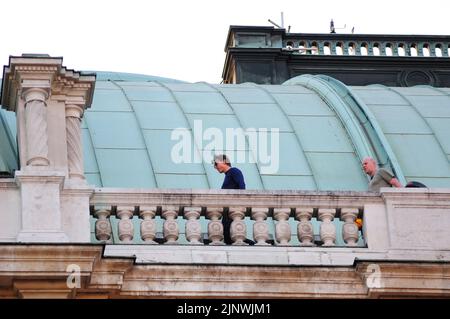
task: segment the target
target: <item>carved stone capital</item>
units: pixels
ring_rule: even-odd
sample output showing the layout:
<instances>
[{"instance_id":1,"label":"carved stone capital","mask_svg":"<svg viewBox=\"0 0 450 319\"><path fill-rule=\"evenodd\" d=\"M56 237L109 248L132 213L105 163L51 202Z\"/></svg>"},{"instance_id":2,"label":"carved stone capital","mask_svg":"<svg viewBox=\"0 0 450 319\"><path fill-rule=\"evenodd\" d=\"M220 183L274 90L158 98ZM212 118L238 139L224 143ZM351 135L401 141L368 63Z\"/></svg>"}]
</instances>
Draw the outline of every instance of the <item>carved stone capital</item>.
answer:
<instances>
[{"instance_id":1,"label":"carved stone capital","mask_svg":"<svg viewBox=\"0 0 450 319\"><path fill-rule=\"evenodd\" d=\"M34 101L39 101L45 104L43 105L47 107L47 100L49 96L50 93L48 88L30 87L29 88L23 87L21 96L25 102L25 107L27 107L29 102Z\"/></svg>"}]
</instances>

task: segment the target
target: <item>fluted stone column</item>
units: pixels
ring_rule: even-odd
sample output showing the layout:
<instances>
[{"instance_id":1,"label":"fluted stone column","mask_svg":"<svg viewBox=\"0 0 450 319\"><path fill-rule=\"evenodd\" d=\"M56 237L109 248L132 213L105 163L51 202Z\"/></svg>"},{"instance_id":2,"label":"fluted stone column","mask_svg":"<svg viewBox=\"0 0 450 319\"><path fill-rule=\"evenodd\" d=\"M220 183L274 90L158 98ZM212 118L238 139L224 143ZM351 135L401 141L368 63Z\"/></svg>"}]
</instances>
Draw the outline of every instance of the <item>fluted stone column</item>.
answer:
<instances>
[{"instance_id":1,"label":"fluted stone column","mask_svg":"<svg viewBox=\"0 0 450 319\"><path fill-rule=\"evenodd\" d=\"M211 220L208 224L208 237L210 241L210 245L224 245L223 238L224 240L223 227L222 223L219 219L221 218L223 210L222 208L209 208L208 206L206 216Z\"/></svg>"},{"instance_id":2,"label":"fluted stone column","mask_svg":"<svg viewBox=\"0 0 450 319\"><path fill-rule=\"evenodd\" d=\"M297 228L297 235L301 246L314 246L314 239L313 226L311 220L313 213L313 208L296 208L296 217L299 221Z\"/></svg>"},{"instance_id":3,"label":"fluted stone column","mask_svg":"<svg viewBox=\"0 0 450 319\"><path fill-rule=\"evenodd\" d=\"M252 208L252 218L256 221L253 225L253 236L256 243L255 245L271 245L266 242L269 240L269 228L267 224L266 219L268 215L268 208Z\"/></svg>"},{"instance_id":4,"label":"fluted stone column","mask_svg":"<svg viewBox=\"0 0 450 319\"><path fill-rule=\"evenodd\" d=\"M357 246L358 236L358 226L354 223L357 217L359 212L357 208L341 208L341 218L344 222L343 228L342 230L343 238L347 246Z\"/></svg>"},{"instance_id":5,"label":"fluted stone column","mask_svg":"<svg viewBox=\"0 0 450 319\"><path fill-rule=\"evenodd\" d=\"M288 221L290 215L290 211L292 211L288 208L275 208L274 211L274 217L278 222L275 226L275 230L277 245L284 246L288 246L291 239L291 230Z\"/></svg>"},{"instance_id":6,"label":"fluted stone column","mask_svg":"<svg viewBox=\"0 0 450 319\"><path fill-rule=\"evenodd\" d=\"M156 235L156 222L154 218L156 214L156 207L141 207L140 216L143 220L141 222L140 227L141 237L145 244L156 244L158 243L154 241L154 239Z\"/></svg>"},{"instance_id":7,"label":"fluted stone column","mask_svg":"<svg viewBox=\"0 0 450 319\"><path fill-rule=\"evenodd\" d=\"M185 207L184 210L184 215L187 220L186 223L185 228L186 238L189 242L191 244L201 244L200 239L201 241L201 225L199 220L201 209L201 207Z\"/></svg>"},{"instance_id":8,"label":"fluted stone column","mask_svg":"<svg viewBox=\"0 0 450 319\"><path fill-rule=\"evenodd\" d=\"M134 207L118 207L117 210L117 216L120 220L118 223L118 234L119 238L122 242L123 243L132 243L132 242L134 235L134 226L132 221L134 209Z\"/></svg>"},{"instance_id":9,"label":"fluted stone column","mask_svg":"<svg viewBox=\"0 0 450 319\"><path fill-rule=\"evenodd\" d=\"M323 243L323 246L335 246L336 236L336 228L332 221L333 221L336 211L335 209L330 209L320 208L318 214L319 220L323 221L320 226L320 233L321 239Z\"/></svg>"},{"instance_id":10,"label":"fluted stone column","mask_svg":"<svg viewBox=\"0 0 450 319\"><path fill-rule=\"evenodd\" d=\"M165 244L177 244L177 240L179 236L179 227L177 222L178 210L177 208L173 207L168 207L164 208L163 206L163 211L162 216L165 220L165 221L163 225L163 234L166 241Z\"/></svg>"},{"instance_id":11,"label":"fluted stone column","mask_svg":"<svg viewBox=\"0 0 450 319\"><path fill-rule=\"evenodd\" d=\"M70 179L77 179L84 180L83 154L82 150L81 133L81 119L83 112L83 105L70 104L66 103L66 125L67 147L68 170Z\"/></svg>"},{"instance_id":12,"label":"fluted stone column","mask_svg":"<svg viewBox=\"0 0 450 319\"><path fill-rule=\"evenodd\" d=\"M25 88L22 94L22 98L25 100L25 119L27 147L27 151L26 164L32 166L48 166L50 163L48 157L48 143L47 120L47 108L48 90L32 87L34 88Z\"/></svg>"},{"instance_id":13,"label":"fluted stone column","mask_svg":"<svg viewBox=\"0 0 450 319\"><path fill-rule=\"evenodd\" d=\"M110 214L111 214L110 210L104 209L100 209L95 211L95 215L98 219L95 223L95 234L97 239L101 241L108 241L111 239L112 231L111 224L109 218Z\"/></svg>"},{"instance_id":14,"label":"fluted stone column","mask_svg":"<svg viewBox=\"0 0 450 319\"><path fill-rule=\"evenodd\" d=\"M229 217L233 220L230 227L230 233L232 242L232 245L248 245L244 241L246 238L246 225L244 221L246 207L236 207L238 208L233 207L234 208L230 208Z\"/></svg>"}]
</instances>

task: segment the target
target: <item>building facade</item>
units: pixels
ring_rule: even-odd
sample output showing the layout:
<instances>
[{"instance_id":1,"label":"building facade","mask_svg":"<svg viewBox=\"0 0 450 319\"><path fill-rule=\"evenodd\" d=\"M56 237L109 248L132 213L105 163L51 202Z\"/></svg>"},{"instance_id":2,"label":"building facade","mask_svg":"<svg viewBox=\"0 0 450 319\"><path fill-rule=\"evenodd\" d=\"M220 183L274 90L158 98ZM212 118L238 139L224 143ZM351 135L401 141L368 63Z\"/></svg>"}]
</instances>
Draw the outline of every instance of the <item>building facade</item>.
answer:
<instances>
[{"instance_id":1,"label":"building facade","mask_svg":"<svg viewBox=\"0 0 450 319\"><path fill-rule=\"evenodd\" d=\"M3 71L0 119L0 203L0 296L8 298L353 298L448 297L450 293L450 88L445 81L449 62L447 37L428 43L429 50L441 48L441 57L404 57L410 65L432 75L433 81L414 86L422 75L407 75L405 84L379 81L367 74L370 83L353 83L355 73L344 65L339 70L322 54L306 56L305 66L327 65L351 77L347 79L324 72L320 75L286 73L280 78L276 63L259 61L268 54L265 47L252 48L252 63L265 66L277 80L260 71L254 72L240 62L246 44L281 42L277 54L286 54L284 41L293 38L288 50L297 49L298 36L269 28L250 28L252 32L231 27L227 43L228 51L223 81L236 84L191 83L149 76L99 72L92 74L74 71L63 66L62 59L41 55L12 56ZM361 160L370 155L382 166L394 173L403 185L410 181L422 181L428 188L384 188L379 192L367 192L368 179L361 169ZM219 190L223 177L210 165L213 154L226 152L245 174L247 190ZM395 58L342 55L338 59L358 59L390 68ZM222 214L230 215L232 245L223 245ZM357 217L363 220L362 230L355 223ZM313 51L305 41L303 49ZM255 245L245 245L249 237ZM324 49L316 42L319 54ZM438 75L435 67L445 71Z\"/></svg>"}]
</instances>

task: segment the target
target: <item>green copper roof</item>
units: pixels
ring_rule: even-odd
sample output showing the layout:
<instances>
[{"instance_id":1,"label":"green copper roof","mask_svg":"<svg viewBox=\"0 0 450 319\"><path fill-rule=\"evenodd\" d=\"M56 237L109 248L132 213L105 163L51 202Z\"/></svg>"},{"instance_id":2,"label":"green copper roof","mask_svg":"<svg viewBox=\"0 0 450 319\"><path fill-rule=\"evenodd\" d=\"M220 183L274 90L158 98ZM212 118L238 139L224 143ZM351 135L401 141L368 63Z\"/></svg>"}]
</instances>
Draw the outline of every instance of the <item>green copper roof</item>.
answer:
<instances>
[{"instance_id":1,"label":"green copper roof","mask_svg":"<svg viewBox=\"0 0 450 319\"><path fill-rule=\"evenodd\" d=\"M224 176L215 171L210 162L176 163L170 157L177 140L170 139L173 131L191 136L195 142L191 147L192 154L215 153L208 150L209 139L198 140L193 136L200 122L203 130L215 127L225 134L226 128L257 129L279 128L279 169L275 172L265 173L260 163L235 163L244 173L248 189L362 190L367 190L367 178L361 169L361 157L372 155L383 165L394 171L402 181L418 180L431 187L450 187L450 89L426 87L392 88L381 86L349 87L334 79L322 76L303 76L292 79L281 85L259 85L248 83L237 85L216 85L204 83L183 83L151 77L98 72L93 104L85 114L82 126L86 177L92 185L108 187L159 188L220 188ZM3 142L7 136L5 127L14 132L13 115L3 110L0 114L1 165L8 169L7 153L11 153ZM243 155L247 159L257 157L256 150L247 138L245 145L226 145L216 151L236 156Z\"/></svg>"}]
</instances>

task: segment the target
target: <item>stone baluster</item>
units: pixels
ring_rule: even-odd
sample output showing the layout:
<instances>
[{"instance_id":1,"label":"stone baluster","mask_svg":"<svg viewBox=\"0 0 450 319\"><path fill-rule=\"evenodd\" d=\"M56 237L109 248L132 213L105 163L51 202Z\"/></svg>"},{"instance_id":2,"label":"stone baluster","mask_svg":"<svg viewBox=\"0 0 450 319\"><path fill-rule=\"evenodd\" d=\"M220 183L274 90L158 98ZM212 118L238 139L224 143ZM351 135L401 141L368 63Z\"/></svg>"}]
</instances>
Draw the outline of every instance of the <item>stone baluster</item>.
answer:
<instances>
[{"instance_id":1,"label":"stone baluster","mask_svg":"<svg viewBox=\"0 0 450 319\"><path fill-rule=\"evenodd\" d=\"M240 207L234 208L234 207L229 209L229 217L233 220L230 227L230 234L232 242L232 245L248 245L244 241L246 238L246 225L244 221L245 214L246 208L244 207Z\"/></svg>"},{"instance_id":2,"label":"stone baluster","mask_svg":"<svg viewBox=\"0 0 450 319\"><path fill-rule=\"evenodd\" d=\"M297 228L297 235L301 246L314 246L314 239L313 226L311 220L313 213L313 208L296 208L296 217L299 221Z\"/></svg>"},{"instance_id":3,"label":"stone baluster","mask_svg":"<svg viewBox=\"0 0 450 319\"><path fill-rule=\"evenodd\" d=\"M156 244L158 243L154 241L154 239L156 235L156 222L154 219L156 212L157 208L155 207L141 207L140 213L140 217L144 220L141 221L140 227L141 237L145 244Z\"/></svg>"},{"instance_id":4,"label":"stone baluster","mask_svg":"<svg viewBox=\"0 0 450 319\"><path fill-rule=\"evenodd\" d=\"M165 220L164 224L163 225L163 234L166 241L165 244L176 244L179 236L179 227L177 222L178 210L180 209L173 207L166 207L162 214L162 216Z\"/></svg>"},{"instance_id":5,"label":"stone baluster","mask_svg":"<svg viewBox=\"0 0 450 319\"><path fill-rule=\"evenodd\" d=\"M49 166L48 151L47 113L47 102L48 94L47 90L36 88L29 88L24 90L22 96L25 101L25 119L26 127L27 149L27 156L26 165L35 166Z\"/></svg>"},{"instance_id":6,"label":"stone baluster","mask_svg":"<svg viewBox=\"0 0 450 319\"><path fill-rule=\"evenodd\" d=\"M83 112L83 107L84 103L78 104L70 103L66 102L66 124L67 146L67 156L68 162L69 178L74 179L79 179L84 180L83 155L82 151L81 134L81 119Z\"/></svg>"},{"instance_id":7,"label":"stone baluster","mask_svg":"<svg viewBox=\"0 0 450 319\"><path fill-rule=\"evenodd\" d=\"M95 215L98 219L95 223L95 235L98 240L105 242L110 240L111 239L112 231L111 225L109 217L111 213L111 211L107 209L99 209L95 211Z\"/></svg>"},{"instance_id":8,"label":"stone baluster","mask_svg":"<svg viewBox=\"0 0 450 319\"><path fill-rule=\"evenodd\" d=\"M200 240L201 238L201 225L199 219L201 211L201 207L184 207L184 215L187 220L185 226L185 230L186 238L190 244L201 244Z\"/></svg>"},{"instance_id":9,"label":"stone baluster","mask_svg":"<svg viewBox=\"0 0 450 319\"><path fill-rule=\"evenodd\" d=\"M208 224L208 237L210 241L210 245L224 245L223 238L224 240L223 227L222 222L219 220L222 215L223 209L221 208L208 208L207 211L206 215L210 220Z\"/></svg>"},{"instance_id":10,"label":"stone baluster","mask_svg":"<svg viewBox=\"0 0 450 319\"><path fill-rule=\"evenodd\" d=\"M133 239L134 235L134 226L132 220L134 211L134 207L117 207L117 216L120 220L118 223L118 235L121 242L126 243L131 243Z\"/></svg>"},{"instance_id":11,"label":"stone baluster","mask_svg":"<svg viewBox=\"0 0 450 319\"><path fill-rule=\"evenodd\" d=\"M288 221L290 214L291 210L288 208L275 208L274 211L274 217L278 222L275 226L276 244L282 246L288 246L291 239L291 229Z\"/></svg>"},{"instance_id":12,"label":"stone baluster","mask_svg":"<svg viewBox=\"0 0 450 319\"><path fill-rule=\"evenodd\" d=\"M335 246L336 234L336 228L333 222L332 222L334 218L336 211L335 209L330 209L320 208L318 214L319 220L323 221L320 226L320 236L324 246Z\"/></svg>"},{"instance_id":13,"label":"stone baluster","mask_svg":"<svg viewBox=\"0 0 450 319\"><path fill-rule=\"evenodd\" d=\"M252 213L251 215L255 222L253 225L253 236L256 243L255 245L271 245L266 242L269 240L269 228L265 220L267 220L266 219L268 215L268 208L252 208Z\"/></svg>"},{"instance_id":14,"label":"stone baluster","mask_svg":"<svg viewBox=\"0 0 450 319\"><path fill-rule=\"evenodd\" d=\"M347 246L357 246L358 236L358 226L354 223L357 217L359 212L357 208L341 208L341 218L344 222L342 230L343 238Z\"/></svg>"}]
</instances>

